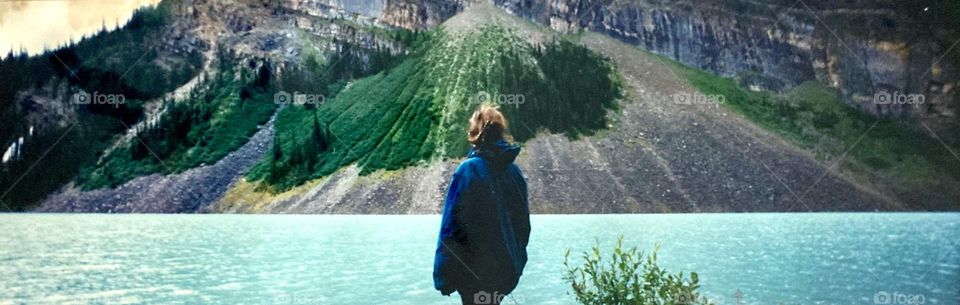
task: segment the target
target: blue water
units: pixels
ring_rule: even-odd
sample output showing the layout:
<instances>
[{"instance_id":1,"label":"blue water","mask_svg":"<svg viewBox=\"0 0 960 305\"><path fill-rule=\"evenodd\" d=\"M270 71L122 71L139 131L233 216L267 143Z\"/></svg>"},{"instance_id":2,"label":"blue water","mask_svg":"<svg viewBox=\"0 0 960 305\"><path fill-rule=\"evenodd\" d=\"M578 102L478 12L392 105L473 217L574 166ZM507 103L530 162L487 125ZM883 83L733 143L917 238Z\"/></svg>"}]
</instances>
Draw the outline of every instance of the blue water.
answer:
<instances>
[{"instance_id":1,"label":"blue water","mask_svg":"<svg viewBox=\"0 0 960 305\"><path fill-rule=\"evenodd\" d=\"M431 275L438 216L279 216L219 215L86 215L0 214L0 304L459 304L457 297L443 297L433 290ZM574 253L588 249L597 239L609 246L619 233L626 235L625 243L649 250L659 242L661 266L673 271L698 271L703 293L719 304L736 304L735 292L742 292L741 304L874 304L876 300L921 300L926 304L960 304L960 214L925 214L842 213L838 214L701 214L679 215L534 215L528 268L509 304L575 304L562 277L563 250L570 247Z\"/></svg>"}]
</instances>

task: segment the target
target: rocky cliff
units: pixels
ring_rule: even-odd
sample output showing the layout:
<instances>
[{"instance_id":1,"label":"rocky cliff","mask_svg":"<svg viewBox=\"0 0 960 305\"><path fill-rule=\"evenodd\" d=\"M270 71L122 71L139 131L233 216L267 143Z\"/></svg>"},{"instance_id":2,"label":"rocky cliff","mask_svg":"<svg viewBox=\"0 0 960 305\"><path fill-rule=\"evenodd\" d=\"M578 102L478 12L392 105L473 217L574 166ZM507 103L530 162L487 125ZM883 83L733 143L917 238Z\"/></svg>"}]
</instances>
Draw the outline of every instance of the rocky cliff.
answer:
<instances>
[{"instance_id":1,"label":"rocky cliff","mask_svg":"<svg viewBox=\"0 0 960 305\"><path fill-rule=\"evenodd\" d=\"M890 116L922 121L944 137L957 141L957 112L960 101L955 89L960 83L960 52L951 49L960 38L955 5L927 1L804 1L768 0L754 1L736 0L680 1L643 0L629 1L530 0L493 0L497 5L512 13L546 25L558 31L573 32L585 29L607 34L620 40L675 59L686 64L736 78L743 84L754 88L782 91L808 80L816 80L839 89L852 106L873 115ZM924 95L921 103L897 102L916 94ZM884 98L894 98L892 103L884 102Z\"/></svg>"},{"instance_id":2,"label":"rocky cliff","mask_svg":"<svg viewBox=\"0 0 960 305\"><path fill-rule=\"evenodd\" d=\"M384 23L400 27L411 29L425 29L434 27L463 9L466 1L462 0L387 0L384 9L381 13L380 18Z\"/></svg>"}]
</instances>

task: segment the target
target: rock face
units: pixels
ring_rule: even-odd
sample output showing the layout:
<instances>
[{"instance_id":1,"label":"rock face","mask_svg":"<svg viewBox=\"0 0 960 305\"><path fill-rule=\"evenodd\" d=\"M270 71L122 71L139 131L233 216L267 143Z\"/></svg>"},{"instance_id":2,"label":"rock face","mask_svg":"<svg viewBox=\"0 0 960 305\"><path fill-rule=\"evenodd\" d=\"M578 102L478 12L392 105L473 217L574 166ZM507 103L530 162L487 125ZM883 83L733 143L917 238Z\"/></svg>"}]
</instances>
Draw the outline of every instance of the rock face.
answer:
<instances>
[{"instance_id":1,"label":"rock face","mask_svg":"<svg viewBox=\"0 0 960 305\"><path fill-rule=\"evenodd\" d=\"M408 29L425 29L435 27L464 8L464 0L386 0L386 5L380 17L381 21L387 24Z\"/></svg>"},{"instance_id":2,"label":"rock face","mask_svg":"<svg viewBox=\"0 0 960 305\"><path fill-rule=\"evenodd\" d=\"M385 0L289 0L283 5L298 10L310 10L312 15L336 15L345 12L351 15L358 14L367 17L378 17L384 9L385 4Z\"/></svg>"},{"instance_id":3,"label":"rock face","mask_svg":"<svg viewBox=\"0 0 960 305\"><path fill-rule=\"evenodd\" d=\"M258 5L242 2L197 0L190 9L199 17L198 31L202 33L202 39L210 41L216 45L226 46L240 57L259 58L269 59L274 65L280 67L290 63L301 63L304 59L302 55L307 53L320 54L337 50L346 43L367 49L381 48L401 52L399 43L387 37L382 37L372 29L384 25L375 17L383 7L374 3L365 4L361 1L334 1L294 0Z\"/></svg>"},{"instance_id":4,"label":"rock face","mask_svg":"<svg viewBox=\"0 0 960 305\"><path fill-rule=\"evenodd\" d=\"M604 33L623 41L672 58L692 66L735 77L746 86L771 90L785 90L806 81L815 80L839 89L850 105L873 115L920 120L940 131L955 125L959 101L955 90L960 80L960 51L949 53L951 46L960 39L955 12L944 4L927 3L923 4L892 1L790 1L772 0L750 1L714 0L706 1L665 1L493 0L497 5L512 13L566 32L584 29ZM923 94L924 103L898 103L897 94L904 96ZM894 99L892 103L874 103L888 97Z\"/></svg>"}]
</instances>

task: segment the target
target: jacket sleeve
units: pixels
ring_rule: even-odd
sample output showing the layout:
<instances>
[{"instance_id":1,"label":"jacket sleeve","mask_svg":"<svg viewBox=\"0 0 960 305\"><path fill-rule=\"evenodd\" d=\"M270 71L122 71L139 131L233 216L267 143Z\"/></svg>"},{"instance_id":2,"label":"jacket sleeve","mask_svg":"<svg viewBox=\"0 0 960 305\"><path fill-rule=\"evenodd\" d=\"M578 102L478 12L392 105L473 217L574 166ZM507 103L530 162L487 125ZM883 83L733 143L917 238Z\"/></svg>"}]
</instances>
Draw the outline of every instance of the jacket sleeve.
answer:
<instances>
[{"instance_id":1,"label":"jacket sleeve","mask_svg":"<svg viewBox=\"0 0 960 305\"><path fill-rule=\"evenodd\" d=\"M529 237L531 231L528 192L526 180L519 168L516 168L518 189L521 199L521 207L519 211L521 215L517 215L515 219L518 219L517 228L518 240L520 241L522 246L525 247L528 245Z\"/></svg>"},{"instance_id":2,"label":"jacket sleeve","mask_svg":"<svg viewBox=\"0 0 960 305\"><path fill-rule=\"evenodd\" d=\"M462 250L463 234L459 218L461 210L460 204L467 186L467 181L469 177L465 177L463 166L460 166L454 174L446 195L443 208L441 225L435 257L433 275L435 288L444 295L448 295L457 289L455 277L463 273Z\"/></svg>"}]
</instances>

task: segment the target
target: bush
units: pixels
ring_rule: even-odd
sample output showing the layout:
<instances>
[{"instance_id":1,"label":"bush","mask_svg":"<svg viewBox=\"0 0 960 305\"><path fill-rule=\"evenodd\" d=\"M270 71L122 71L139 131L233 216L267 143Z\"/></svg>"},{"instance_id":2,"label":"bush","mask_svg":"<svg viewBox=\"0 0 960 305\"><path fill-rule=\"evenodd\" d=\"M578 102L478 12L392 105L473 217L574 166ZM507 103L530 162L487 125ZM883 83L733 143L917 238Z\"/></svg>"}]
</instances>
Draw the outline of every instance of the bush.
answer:
<instances>
[{"instance_id":1,"label":"bush","mask_svg":"<svg viewBox=\"0 0 960 305\"><path fill-rule=\"evenodd\" d=\"M621 235L617 241L609 262L605 261L601 252L599 242L593 247L591 252L583 252L582 257L584 262L582 266L570 267L570 249L565 252L564 265L566 270L564 279L569 282L578 303L586 305L625 305L654 304L712 304L706 299L698 296L698 275L694 272L690 272L690 279L685 279L683 272L671 274L657 265L658 244L649 256L637 251L636 246L625 251L622 246L623 236Z\"/></svg>"}]
</instances>

